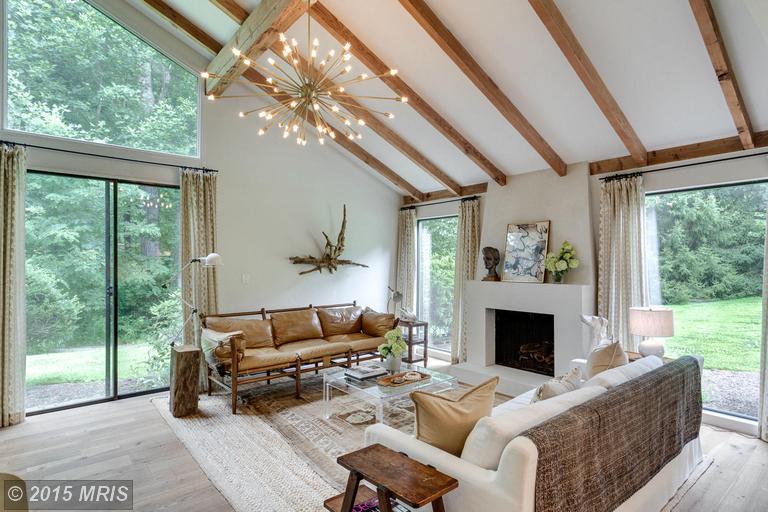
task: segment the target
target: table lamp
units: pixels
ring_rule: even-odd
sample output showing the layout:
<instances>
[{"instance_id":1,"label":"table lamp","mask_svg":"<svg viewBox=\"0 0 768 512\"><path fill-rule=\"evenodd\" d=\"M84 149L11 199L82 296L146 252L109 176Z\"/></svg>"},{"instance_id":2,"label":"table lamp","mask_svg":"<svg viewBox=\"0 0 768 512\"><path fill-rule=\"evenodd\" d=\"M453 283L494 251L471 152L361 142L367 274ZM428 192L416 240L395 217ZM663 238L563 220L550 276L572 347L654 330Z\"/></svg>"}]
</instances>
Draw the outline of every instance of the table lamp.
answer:
<instances>
[{"instance_id":1,"label":"table lamp","mask_svg":"<svg viewBox=\"0 0 768 512\"><path fill-rule=\"evenodd\" d=\"M674 336L674 327L673 310L668 308L657 306L649 307L631 307L629 319L629 334L646 337L638 346L639 353L644 356L655 355L662 357L665 351L664 346L664 338L670 337Z\"/></svg>"}]
</instances>

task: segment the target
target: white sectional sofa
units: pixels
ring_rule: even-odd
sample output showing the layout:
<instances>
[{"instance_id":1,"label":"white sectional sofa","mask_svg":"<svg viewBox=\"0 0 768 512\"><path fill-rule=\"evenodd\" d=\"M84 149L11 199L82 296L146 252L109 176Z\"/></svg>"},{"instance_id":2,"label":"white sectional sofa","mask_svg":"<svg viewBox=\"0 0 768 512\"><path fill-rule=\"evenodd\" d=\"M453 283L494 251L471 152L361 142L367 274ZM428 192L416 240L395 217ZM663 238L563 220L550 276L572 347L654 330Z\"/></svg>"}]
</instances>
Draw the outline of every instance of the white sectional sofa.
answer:
<instances>
[{"instance_id":1,"label":"white sectional sofa","mask_svg":"<svg viewBox=\"0 0 768 512\"><path fill-rule=\"evenodd\" d=\"M661 359L651 356L599 374L585 383L581 389L543 401L531 404L532 390L494 408L492 416L479 421L468 438L461 456L457 457L382 424L371 425L365 432L365 445L377 443L407 454L420 462L431 465L460 481L458 489L445 496L446 510L477 511L533 512L538 451L533 442L519 434L569 409L604 393L609 389L661 366ZM698 438L685 445L681 453L665 465L655 477L618 508L620 512L648 512L661 510L702 459L701 445Z\"/></svg>"}]
</instances>

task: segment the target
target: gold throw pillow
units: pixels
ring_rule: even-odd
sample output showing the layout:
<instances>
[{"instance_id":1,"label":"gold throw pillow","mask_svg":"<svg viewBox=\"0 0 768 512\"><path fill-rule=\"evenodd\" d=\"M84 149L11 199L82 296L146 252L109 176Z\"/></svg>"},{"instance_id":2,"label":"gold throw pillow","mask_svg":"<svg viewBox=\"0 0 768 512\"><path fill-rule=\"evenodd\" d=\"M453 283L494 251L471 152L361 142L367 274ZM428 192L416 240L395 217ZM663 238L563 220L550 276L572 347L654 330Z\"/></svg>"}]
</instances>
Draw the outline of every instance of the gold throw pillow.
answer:
<instances>
[{"instance_id":1,"label":"gold throw pillow","mask_svg":"<svg viewBox=\"0 0 768 512\"><path fill-rule=\"evenodd\" d=\"M416 419L416 438L456 456L461 455L465 441L479 419L490 416L493 406L495 389L499 381L499 377L495 377L457 396L416 391L412 392L410 396L415 405Z\"/></svg>"},{"instance_id":2,"label":"gold throw pillow","mask_svg":"<svg viewBox=\"0 0 768 512\"><path fill-rule=\"evenodd\" d=\"M610 369L628 364L628 357L621 346L620 342L616 342L597 346L593 350L589 355L587 361L587 377L591 378L599 373Z\"/></svg>"}]
</instances>

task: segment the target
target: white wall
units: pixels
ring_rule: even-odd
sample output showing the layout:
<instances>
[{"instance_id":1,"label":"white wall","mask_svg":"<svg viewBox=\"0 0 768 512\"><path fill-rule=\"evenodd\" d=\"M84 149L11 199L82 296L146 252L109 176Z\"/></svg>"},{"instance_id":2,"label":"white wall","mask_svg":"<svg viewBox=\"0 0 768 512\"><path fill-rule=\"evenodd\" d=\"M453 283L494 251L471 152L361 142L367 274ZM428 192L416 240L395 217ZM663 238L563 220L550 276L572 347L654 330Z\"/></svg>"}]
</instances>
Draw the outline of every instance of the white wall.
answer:
<instances>
[{"instance_id":1,"label":"white wall","mask_svg":"<svg viewBox=\"0 0 768 512\"><path fill-rule=\"evenodd\" d=\"M582 264L579 268L570 271L566 278L567 283L590 285L594 283L593 241L590 217L588 168L586 164L569 165L567 176L561 177L550 170L539 171L509 177L507 186L502 187L490 182L487 193L481 201L483 205L483 219L481 239L481 248L487 246L496 247L504 257L507 224L550 220L549 251L557 251L565 239L572 243ZM481 259L478 263L478 279L486 273Z\"/></svg>"},{"instance_id":2,"label":"white wall","mask_svg":"<svg viewBox=\"0 0 768 512\"><path fill-rule=\"evenodd\" d=\"M351 161L331 145L319 146L313 141L301 148L273 132L261 137L255 136L260 122L255 116L243 119L237 117L238 111L254 107L251 100L244 104L234 100L203 103L203 159L205 166L220 170L218 181L218 249L224 260L219 283L220 311L233 311L351 301L376 308L384 308L396 258L397 212L402 196L372 175L371 171ZM369 265L370 268L345 267L333 275L315 273L299 277L298 272L310 267L293 265L288 260L288 256L320 255L324 245L323 230L335 241L340 225L344 203L348 214L345 257Z\"/></svg>"}]
</instances>

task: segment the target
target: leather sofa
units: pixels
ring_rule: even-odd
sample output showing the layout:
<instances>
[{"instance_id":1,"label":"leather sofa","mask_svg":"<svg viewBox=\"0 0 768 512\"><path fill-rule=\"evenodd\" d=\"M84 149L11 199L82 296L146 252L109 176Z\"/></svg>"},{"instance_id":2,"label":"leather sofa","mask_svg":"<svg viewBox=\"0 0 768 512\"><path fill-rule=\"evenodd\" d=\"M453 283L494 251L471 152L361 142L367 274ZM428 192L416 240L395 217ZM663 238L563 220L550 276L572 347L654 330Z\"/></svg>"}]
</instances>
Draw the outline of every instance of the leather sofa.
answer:
<instances>
[{"instance_id":1,"label":"leather sofa","mask_svg":"<svg viewBox=\"0 0 768 512\"><path fill-rule=\"evenodd\" d=\"M219 314L203 317L202 344L208 366L208 394L214 382L232 392L232 412L236 414L238 386L244 384L287 377L295 379L295 393L298 398L301 394L301 374L338 366L349 367L354 363L379 358L378 346L384 342L383 334L397 326L398 320L393 314L377 312L359 307L354 303L297 308Z\"/></svg>"}]
</instances>

